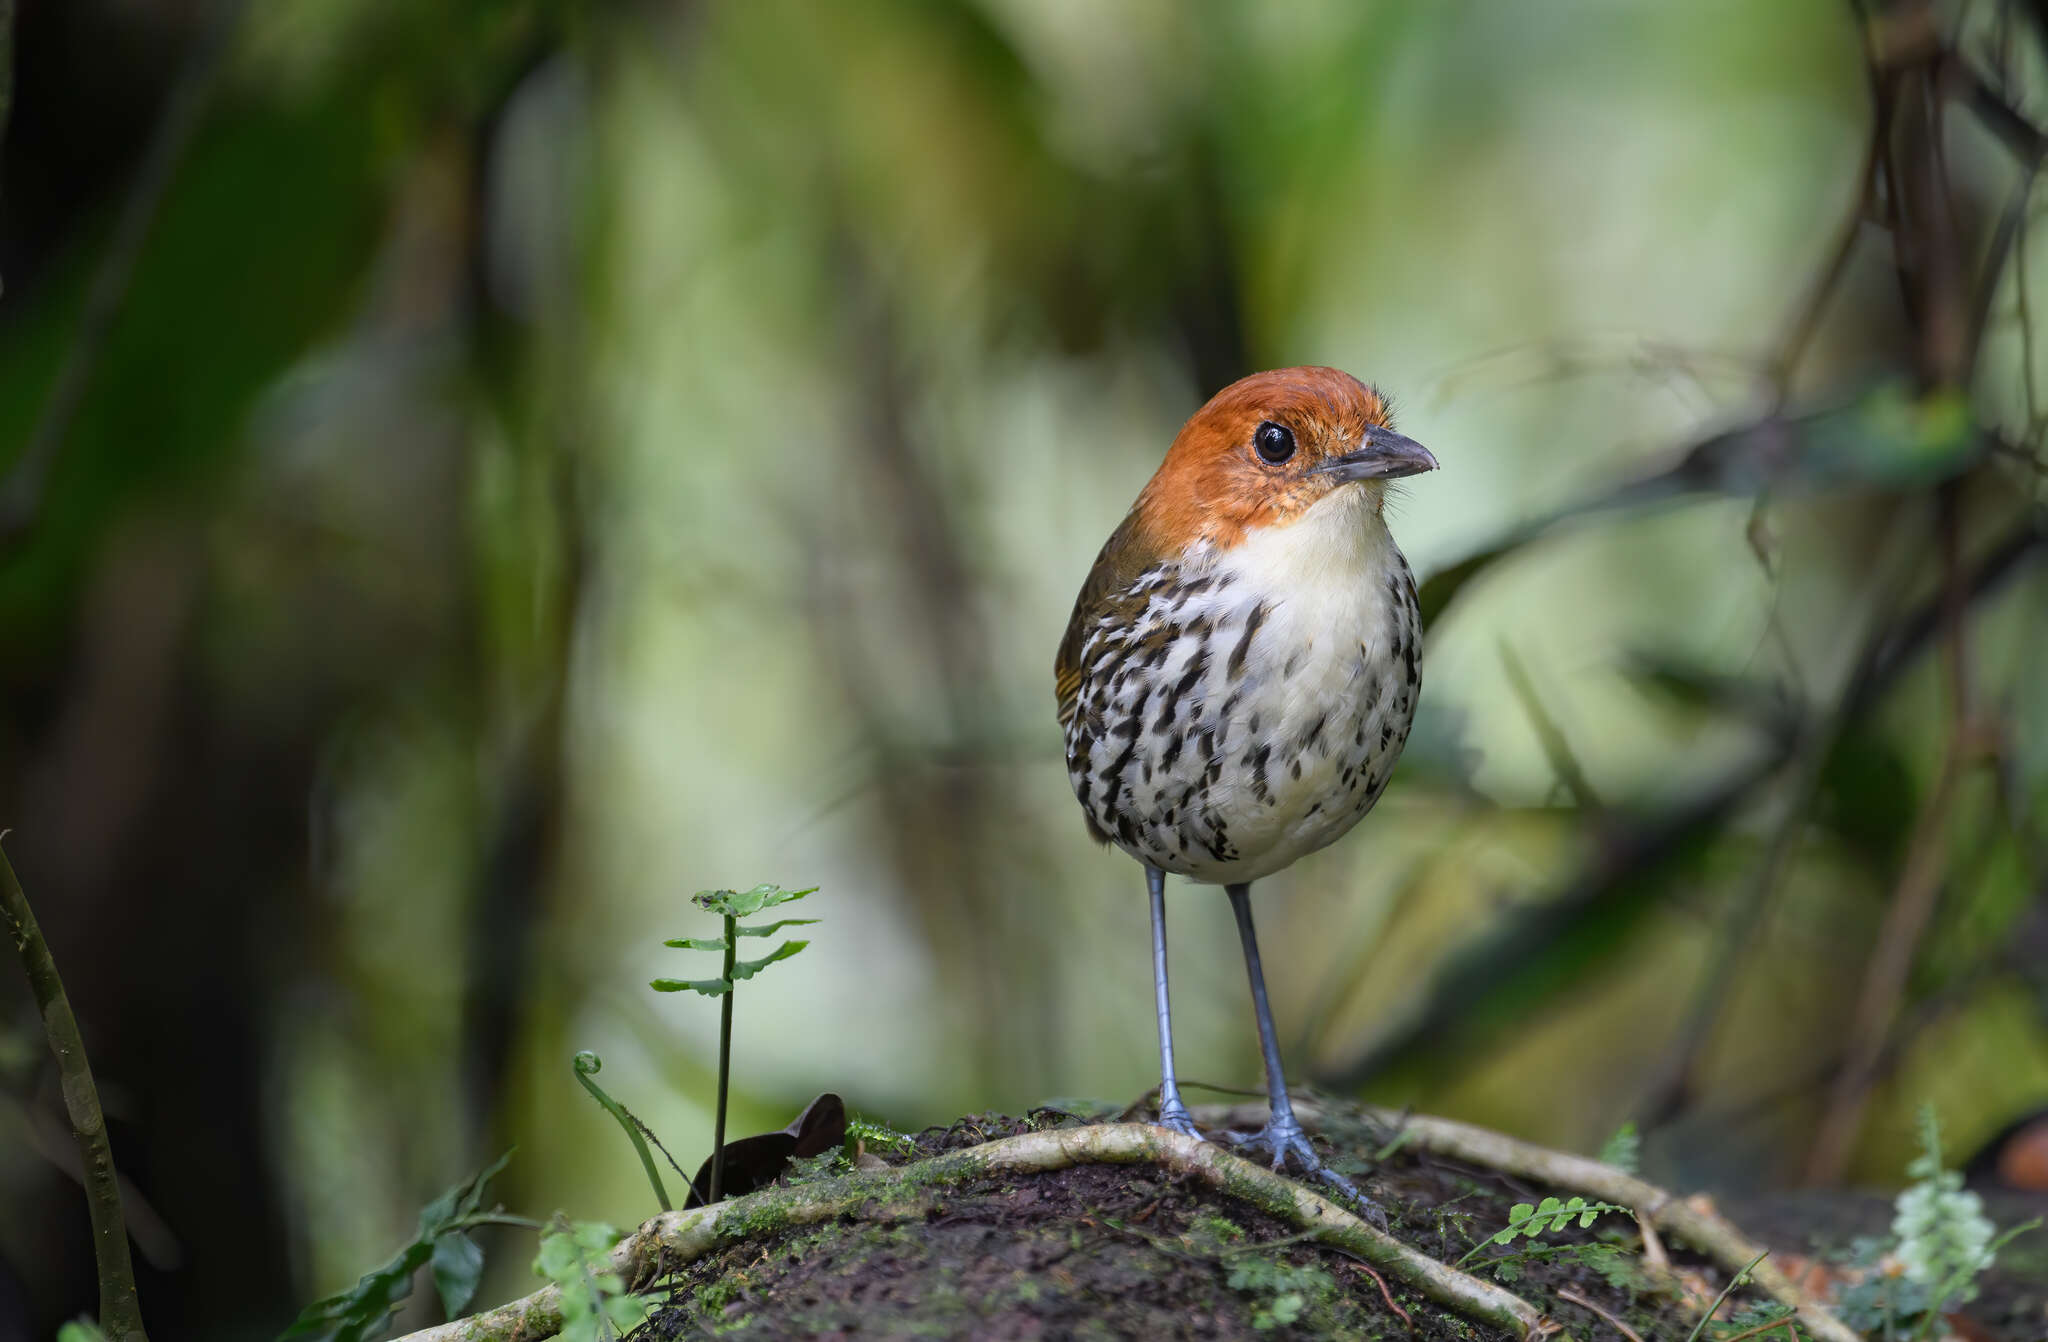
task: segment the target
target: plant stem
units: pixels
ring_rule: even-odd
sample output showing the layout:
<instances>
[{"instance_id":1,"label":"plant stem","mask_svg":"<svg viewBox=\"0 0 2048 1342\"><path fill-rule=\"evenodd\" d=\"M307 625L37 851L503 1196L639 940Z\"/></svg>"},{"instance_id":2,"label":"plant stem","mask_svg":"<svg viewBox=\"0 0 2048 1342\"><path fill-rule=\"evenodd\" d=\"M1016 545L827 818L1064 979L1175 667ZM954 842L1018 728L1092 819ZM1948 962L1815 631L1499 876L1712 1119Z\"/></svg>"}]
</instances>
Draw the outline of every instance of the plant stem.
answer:
<instances>
[{"instance_id":1,"label":"plant stem","mask_svg":"<svg viewBox=\"0 0 2048 1342\"><path fill-rule=\"evenodd\" d=\"M1685 1342L1696 1342L1722 1305L1737 1288L1744 1283L1746 1276L1768 1254L1766 1250L1757 1254L1746 1267L1735 1273L1728 1283L1708 1308Z\"/></svg>"},{"instance_id":2,"label":"plant stem","mask_svg":"<svg viewBox=\"0 0 2048 1342\"><path fill-rule=\"evenodd\" d=\"M667 1212L673 1208L636 1118L590 1078L592 1074L601 1069L601 1060L594 1054L586 1051L576 1055L572 1063L572 1069L578 1081L616 1121L632 1142L662 1209Z\"/></svg>"},{"instance_id":3,"label":"plant stem","mask_svg":"<svg viewBox=\"0 0 2048 1342\"><path fill-rule=\"evenodd\" d=\"M727 915L724 919L724 955L723 976L727 986L722 998L714 1146L710 1183L707 1203L718 1203L722 1198L725 1144L733 1007L736 985L734 978L737 934L735 916Z\"/></svg>"},{"instance_id":4,"label":"plant stem","mask_svg":"<svg viewBox=\"0 0 2048 1342\"><path fill-rule=\"evenodd\" d=\"M100 1104L79 1028L53 959L22 888L4 853L0 850L0 916L20 956L59 1067L62 1093L81 1156L83 1180L88 1198L100 1287L99 1324L111 1342L147 1342L134 1279L117 1173Z\"/></svg>"},{"instance_id":5,"label":"plant stem","mask_svg":"<svg viewBox=\"0 0 2048 1342\"><path fill-rule=\"evenodd\" d=\"M156 118L151 137L116 219L113 234L96 268L75 331L27 441L0 482L0 545L14 545L37 520L49 472L74 424L129 293L133 275L179 167L199 130L230 53L246 0L219 0L203 29L191 40L178 77Z\"/></svg>"}]
</instances>

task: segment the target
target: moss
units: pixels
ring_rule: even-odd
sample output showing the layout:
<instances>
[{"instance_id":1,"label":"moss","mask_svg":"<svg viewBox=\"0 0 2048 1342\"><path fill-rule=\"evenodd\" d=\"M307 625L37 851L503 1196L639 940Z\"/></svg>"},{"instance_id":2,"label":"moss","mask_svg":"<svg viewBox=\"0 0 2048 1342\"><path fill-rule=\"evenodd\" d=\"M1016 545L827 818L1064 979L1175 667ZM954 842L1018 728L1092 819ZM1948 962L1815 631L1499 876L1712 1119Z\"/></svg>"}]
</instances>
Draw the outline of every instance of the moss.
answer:
<instances>
[{"instance_id":1,"label":"moss","mask_svg":"<svg viewBox=\"0 0 2048 1342\"><path fill-rule=\"evenodd\" d=\"M893 1336L1191 1336L1250 1339L1335 1336L1452 1342L1497 1342L1505 1335L1438 1307L1384 1273L1394 1300L1413 1320L1412 1333L1359 1263L1298 1233L1286 1190L1233 1171L1221 1192L1146 1163L1082 1166L1029 1175L976 1176L949 1152L1046 1122L985 1115L917 1138L922 1166L883 1174L860 1172L804 1183L759 1201L724 1230L718 1248L677 1275L669 1302L649 1321L646 1337L799 1337L846 1331ZM1609 1326L1556 1294L1568 1285L1647 1336L1685 1336L1694 1321L1688 1302L1654 1293L1632 1269L1635 1239L1604 1226L1554 1235L1513 1265L1516 1291L1580 1337L1601 1335ZM1490 1172L1403 1150L1376 1165L1370 1191L1387 1207L1398 1237L1426 1254L1451 1262L1506 1222L1511 1205L1542 1191ZM1722 1273L1673 1244L1677 1261L1719 1283ZM1385 1141L1357 1125L1361 1147L1349 1153L1360 1164ZM827 1200L844 1198L859 1211L818 1221Z\"/></svg>"},{"instance_id":2,"label":"moss","mask_svg":"<svg viewBox=\"0 0 2048 1342\"><path fill-rule=\"evenodd\" d=\"M1190 1234L1224 1245L1241 1242L1245 1237L1246 1231L1235 1222L1216 1211L1204 1211L1190 1223Z\"/></svg>"}]
</instances>

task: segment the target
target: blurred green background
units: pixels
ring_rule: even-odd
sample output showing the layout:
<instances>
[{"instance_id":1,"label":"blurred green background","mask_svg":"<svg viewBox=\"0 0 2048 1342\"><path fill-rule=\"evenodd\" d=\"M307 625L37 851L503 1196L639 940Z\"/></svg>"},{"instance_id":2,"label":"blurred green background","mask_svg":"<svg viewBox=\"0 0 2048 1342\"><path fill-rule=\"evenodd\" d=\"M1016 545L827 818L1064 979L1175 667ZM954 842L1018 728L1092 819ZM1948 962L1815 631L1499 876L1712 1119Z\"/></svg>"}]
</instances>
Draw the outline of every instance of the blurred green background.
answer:
<instances>
[{"instance_id":1,"label":"blurred green background","mask_svg":"<svg viewBox=\"0 0 2048 1342\"><path fill-rule=\"evenodd\" d=\"M633 1224L652 1210L633 1152L570 1077L579 1048L690 1168L709 1148L716 1005L647 991L649 977L712 972L661 939L712 933L693 890L817 883L815 945L738 998L737 1132L779 1127L821 1089L902 1128L1069 1095L1131 1100L1156 1081L1140 869L1087 841L1061 765L1050 662L1081 576L1185 417L1222 384L1259 367L1326 362L1378 383L1444 466L1399 498L1393 530L1436 599L1418 728L1386 799L1352 837L1259 887L1277 1013L1299 1078L1589 1151L1634 1118L1654 1178L1729 1189L1898 1179L1922 1099L1963 1149L2048 1097L2048 609L2028 266L2040 273L2024 136L1931 72L1952 60L2025 124L2041 114L2048 39L2023 5L1739 3L1056 0L558 0L17 0L0 226L0 827L72 988L131 1185L146 1313L160 1336L264 1337L401 1243L423 1201L511 1145L507 1204ZM0 1338L41 1338L93 1302L89 1239L50 1057L19 976L0 970ZM1173 956L1183 1074L1253 1087L1258 1059L1232 925L1216 891L1173 883ZM1901 163L1937 165L1936 222L1901 252L1913 196L1885 172L1857 229L1877 51L1943 51L1894 87ZM486 1298L523 1288L531 1242L503 1234Z\"/></svg>"}]
</instances>

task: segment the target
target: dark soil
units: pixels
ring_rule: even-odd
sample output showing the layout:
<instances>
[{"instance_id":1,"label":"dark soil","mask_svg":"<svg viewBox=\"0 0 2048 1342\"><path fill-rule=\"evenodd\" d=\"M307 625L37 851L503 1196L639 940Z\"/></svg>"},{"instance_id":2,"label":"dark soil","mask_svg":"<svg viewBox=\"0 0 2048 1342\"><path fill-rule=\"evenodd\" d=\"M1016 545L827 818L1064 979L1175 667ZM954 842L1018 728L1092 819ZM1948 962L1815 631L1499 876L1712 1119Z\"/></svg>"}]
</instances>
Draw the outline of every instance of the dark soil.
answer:
<instances>
[{"instance_id":1,"label":"dark soil","mask_svg":"<svg viewBox=\"0 0 2048 1342\"><path fill-rule=\"evenodd\" d=\"M956 1185L913 1215L854 1218L743 1240L692 1263L668 1285L669 1299L634 1339L911 1337L1012 1339L1325 1338L1490 1340L1503 1335L1464 1320L1389 1279L1386 1289L1413 1325L1398 1316L1365 1266L1242 1204L1154 1168L1097 1166ZM1679 1292L1654 1290L1638 1266L1639 1240L1630 1217L1608 1214L1591 1226L1484 1250L1466 1267L1507 1287L1563 1323L1581 1341L1622 1337L1614 1325L1557 1295L1567 1287L1624 1321L1648 1342L1684 1342L1699 1319L1700 1303ZM1393 1233L1429 1255L1451 1263L1508 1221L1511 1206L1557 1192L1494 1173L1404 1149L1373 1165L1386 1136L1357 1123L1319 1135L1318 1146L1387 1208ZM1029 1130L1080 1123L1074 1116L1043 1109L1024 1119L984 1114L918 1137L915 1150L880 1153L893 1165ZM1711 1298L1728 1275L1673 1244L1673 1264ZM2042 1336L2041 1300L2021 1298L2009 1330L1988 1334L2017 1342ZM1737 1291L1731 1309L1740 1312L1767 1302ZM1742 1331L1716 1324L1705 1338Z\"/></svg>"}]
</instances>

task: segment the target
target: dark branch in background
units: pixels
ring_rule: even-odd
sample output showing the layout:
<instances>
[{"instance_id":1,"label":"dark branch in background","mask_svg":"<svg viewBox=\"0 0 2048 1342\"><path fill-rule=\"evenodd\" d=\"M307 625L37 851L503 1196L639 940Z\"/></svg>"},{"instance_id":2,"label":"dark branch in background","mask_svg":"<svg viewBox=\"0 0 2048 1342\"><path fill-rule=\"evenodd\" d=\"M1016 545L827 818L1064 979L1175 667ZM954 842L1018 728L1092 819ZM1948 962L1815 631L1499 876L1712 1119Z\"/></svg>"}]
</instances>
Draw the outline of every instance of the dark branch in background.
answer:
<instances>
[{"instance_id":1,"label":"dark branch in background","mask_svg":"<svg viewBox=\"0 0 2048 1342\"><path fill-rule=\"evenodd\" d=\"M1525 668L1510 646L1503 639L1498 648L1504 669L1557 779L1571 796L1575 805L1588 813L1597 815L1605 808L1565 735L1543 704Z\"/></svg>"},{"instance_id":2,"label":"dark branch in background","mask_svg":"<svg viewBox=\"0 0 2048 1342\"><path fill-rule=\"evenodd\" d=\"M99 1324L111 1342L147 1342L139 1308L117 1173L98 1095L78 1026L53 959L22 888L6 856L0 850L0 920L19 954L59 1068L62 1094L80 1152L94 1238L100 1290Z\"/></svg>"},{"instance_id":3,"label":"dark branch in background","mask_svg":"<svg viewBox=\"0 0 2048 1342\"><path fill-rule=\"evenodd\" d=\"M1865 644L1834 707L1799 734L1790 756L1794 769L1783 812L1761 859L1742 894L1721 921L1718 940L1692 1004L1656 1078L1639 1105L1642 1126L1647 1130L1672 1120L1693 1101L1693 1074L1737 979L1754 937L1766 919L1770 904L1802 836L1829 759L1848 722L1850 711L1876 667L1880 643L1875 637ZM1873 585L1880 592L1889 590L1899 575L1881 572Z\"/></svg>"},{"instance_id":4,"label":"dark branch in background","mask_svg":"<svg viewBox=\"0 0 2048 1342\"><path fill-rule=\"evenodd\" d=\"M1952 54L1942 67L1942 78L1949 86L1961 89L1961 101L2026 169L2036 168L2048 155L2048 137L2005 101L1960 54Z\"/></svg>"},{"instance_id":5,"label":"dark branch in background","mask_svg":"<svg viewBox=\"0 0 2048 1342\"><path fill-rule=\"evenodd\" d=\"M1174 307L1174 323L1184 344L1200 397L1204 399L1253 370L1245 320L1241 264L1233 239L1214 128L1208 128L1195 137L1190 174L1193 198L1188 204L1188 226L1193 230L1192 253L1188 260L1197 281L1179 288Z\"/></svg>"},{"instance_id":6,"label":"dark branch in background","mask_svg":"<svg viewBox=\"0 0 2048 1342\"><path fill-rule=\"evenodd\" d=\"M1938 607L1950 689L1951 723L1935 785L1923 806L1871 956L1851 1024L1846 1056L1833 1081L1825 1112L1805 1169L1805 1182L1823 1186L1837 1182L1845 1171L1887 1043L1892 1034L1910 970L1943 884L1949 816L1963 772L1975 753L1966 650L1966 611L1960 588L1960 509L1957 486L1950 481L1938 495L1942 585Z\"/></svg>"},{"instance_id":7,"label":"dark branch in background","mask_svg":"<svg viewBox=\"0 0 2048 1342\"><path fill-rule=\"evenodd\" d=\"M0 0L0 145L4 145L11 107L13 78L13 40L15 9L15 0ZM0 277L0 293L4 293L4 277Z\"/></svg>"},{"instance_id":8,"label":"dark branch in background","mask_svg":"<svg viewBox=\"0 0 2048 1342\"><path fill-rule=\"evenodd\" d=\"M1734 815L1750 792L1772 778L1794 755L1790 742L1781 742L1738 766L1691 799L1606 838L1588 868L1552 897L1538 901L1459 957L1435 978L1422 1009L1362 1056L1319 1078L1330 1089L1356 1087L1420 1040L1441 1038L1481 995L1508 979L1527 963L1531 947L1547 945L1586 919L1642 898L1651 882L1702 837ZM1924 649L1940 623L1943 599L1936 597L1873 637L1870 672L1852 686L1839 707L1845 724L1859 719L1875 706ZM1994 543L1960 583L1964 602L1971 605L2000 589L2048 544L2048 520L2032 514Z\"/></svg>"},{"instance_id":9,"label":"dark branch in background","mask_svg":"<svg viewBox=\"0 0 2048 1342\"><path fill-rule=\"evenodd\" d=\"M841 346L857 413L849 417L848 442L860 468L854 478L870 483L892 528L886 550L906 597L895 649L879 649L864 635L857 604L842 597L816 601L811 612L829 666L878 765L874 770L881 842L945 974L953 977L948 996L971 1004L967 1034L988 1043L973 1065L991 1068L1000 1057L1011 1081L1053 1075L1049 1050L1062 1033L1045 1019L1059 998L1046 983L1023 982L1020 965L1042 976L1043 956L1004 956L998 948L1039 937L1037 921L1021 917L1014 902L993 897L982 858L1002 842L998 816L1010 814L1009 781L980 767L947 769L929 757L905 767L926 741L975 742L986 719L989 639L973 595L977 584L959 507L936 474L918 430L914 352L903 340L901 313L885 277L878 273L844 191L834 189L833 259L843 288ZM832 569L832 526L806 522L793 528L821 582L805 585L812 592L844 592L845 577ZM899 651L930 678L931 692L910 718L893 692L896 673L885 659Z\"/></svg>"},{"instance_id":10,"label":"dark branch in background","mask_svg":"<svg viewBox=\"0 0 2048 1342\"><path fill-rule=\"evenodd\" d=\"M1877 178L1880 156L1878 130L1875 126L1859 169L1853 194L1820 274L1786 328L1767 371L1771 386L1770 415L1782 414L1788 401L1797 369L1811 343L1827 305L1841 283L1872 208L1872 194Z\"/></svg>"},{"instance_id":11,"label":"dark branch in background","mask_svg":"<svg viewBox=\"0 0 2048 1342\"><path fill-rule=\"evenodd\" d=\"M128 292L133 273L169 187L195 135L214 90L242 10L243 0L217 0L218 14L194 42L121 209L116 228L92 280L77 329L27 443L0 487L0 547L18 542L36 521L50 468L69 433Z\"/></svg>"},{"instance_id":12,"label":"dark branch in background","mask_svg":"<svg viewBox=\"0 0 2048 1342\"><path fill-rule=\"evenodd\" d=\"M1890 134L1882 144L1884 178L1893 212L1894 233L1892 257L1905 308L1916 338L1913 353L1923 389L1966 388L1974 353L1975 331L1969 322L1969 286L1964 274L1963 243L1943 153L1944 109L1938 66L1917 60L1880 81L1880 109L1889 109Z\"/></svg>"},{"instance_id":13,"label":"dark branch in background","mask_svg":"<svg viewBox=\"0 0 2048 1342\"><path fill-rule=\"evenodd\" d=\"M1891 260L1913 339L1909 357L1923 391L1967 395L1995 295L2022 239L2035 176L2048 153L2048 138L1944 42L1928 4L1898 5L1878 21L1859 14L1872 123L1850 208L1768 362L1765 413L1748 427L1710 438L1657 474L1528 525L1434 577L1423 587L1425 612L1436 616L1480 571L1566 520L1613 507L1633 508L1695 492L1750 493L1782 477L1796 480L1809 429L1824 433L1823 415L1786 416L1792 378L1843 278L1865 222L1874 218L1891 232ZM1887 628L1881 616L1839 697L1689 801L1620 830L1610 815L1596 857L1575 881L1454 961L1437 979L1423 1012L1342 1072L1351 1085L1451 1020L1526 959L1532 946L1552 946L1598 919L1641 908L1674 863L1736 814L1747 794L1791 772L1785 810L1745 893L1723 915L1717 952L1644 1106L1650 1121L1670 1118L1687 1104L1693 1072L1729 996L1746 949L1795 850L1825 769L1846 729L1867 713L1940 628L1950 653L1949 680L1960 688L1961 631L1971 605L2042 548L2048 529L2037 509L1995 543L1971 571L1964 569L1958 516L1960 485L1942 486L1943 583L1939 597ZM1936 791L1927 802L1866 978L1856 1033L1836 1079L1822 1167L1837 1168L1874 1072L1888 1046L1914 952L1943 882L1942 837L1956 775L1986 732L1958 716ZM1959 102L2014 160L2021 176L1974 263L1943 151L1943 111L1948 102ZM1532 708L1554 769L1563 755ZM1991 451L2025 457L2020 449L1989 440ZM2048 54L2048 22L2040 22L2044 54ZM1526 705L1532 698L1509 668ZM2047 3L2033 17L2048 21Z\"/></svg>"}]
</instances>

